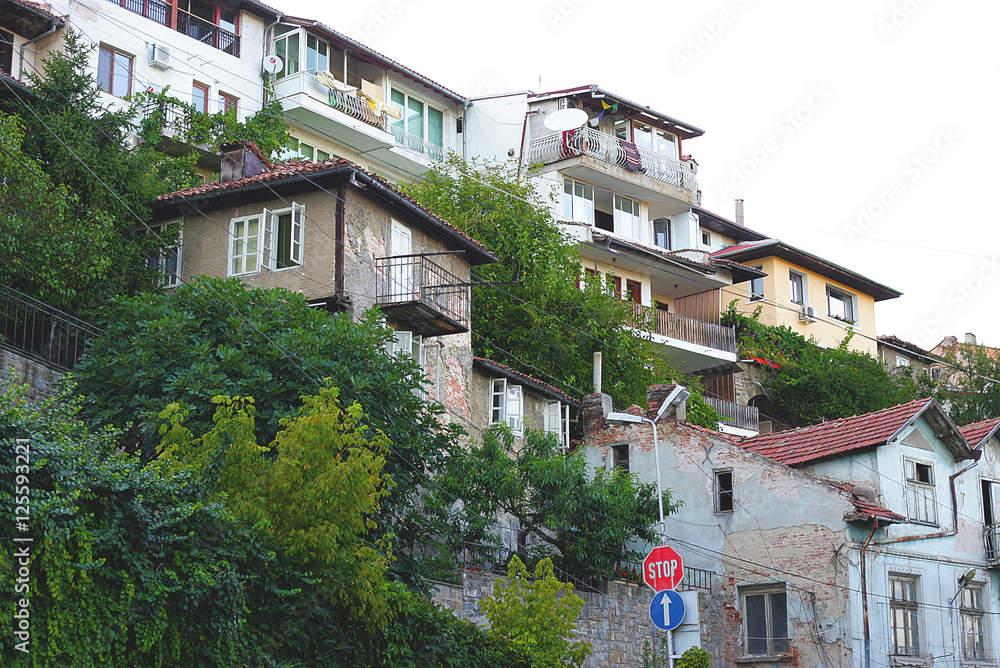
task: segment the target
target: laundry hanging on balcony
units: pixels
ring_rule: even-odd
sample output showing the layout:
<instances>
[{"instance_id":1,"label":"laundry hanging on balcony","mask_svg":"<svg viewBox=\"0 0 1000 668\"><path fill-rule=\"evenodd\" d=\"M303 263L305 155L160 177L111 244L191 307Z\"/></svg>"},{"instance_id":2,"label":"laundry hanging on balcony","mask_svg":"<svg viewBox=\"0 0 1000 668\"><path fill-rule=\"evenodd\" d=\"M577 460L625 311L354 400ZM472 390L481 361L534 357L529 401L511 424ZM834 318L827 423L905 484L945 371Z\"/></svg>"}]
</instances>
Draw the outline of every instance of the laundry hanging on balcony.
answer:
<instances>
[{"instance_id":1,"label":"laundry hanging on balcony","mask_svg":"<svg viewBox=\"0 0 1000 668\"><path fill-rule=\"evenodd\" d=\"M560 158L568 158L580 154L579 145L579 140L577 136L580 133L578 129L562 131L562 142L560 148Z\"/></svg>"},{"instance_id":2,"label":"laundry hanging on balcony","mask_svg":"<svg viewBox=\"0 0 1000 668\"><path fill-rule=\"evenodd\" d=\"M332 90L343 93L353 93L357 90L355 86L350 86L337 80L331 72L323 70L316 72L315 79L321 84Z\"/></svg>"},{"instance_id":3,"label":"laundry hanging on balcony","mask_svg":"<svg viewBox=\"0 0 1000 668\"><path fill-rule=\"evenodd\" d=\"M624 151L625 161L622 166L627 170L640 173L645 171L642 166L641 159L638 149L635 143L619 139L619 144Z\"/></svg>"},{"instance_id":4,"label":"laundry hanging on balcony","mask_svg":"<svg viewBox=\"0 0 1000 668\"><path fill-rule=\"evenodd\" d=\"M590 119L589 123L592 127L597 128L606 111L611 108L612 113L617 113L619 103L609 104L606 101L602 100L602 110L597 117Z\"/></svg>"}]
</instances>

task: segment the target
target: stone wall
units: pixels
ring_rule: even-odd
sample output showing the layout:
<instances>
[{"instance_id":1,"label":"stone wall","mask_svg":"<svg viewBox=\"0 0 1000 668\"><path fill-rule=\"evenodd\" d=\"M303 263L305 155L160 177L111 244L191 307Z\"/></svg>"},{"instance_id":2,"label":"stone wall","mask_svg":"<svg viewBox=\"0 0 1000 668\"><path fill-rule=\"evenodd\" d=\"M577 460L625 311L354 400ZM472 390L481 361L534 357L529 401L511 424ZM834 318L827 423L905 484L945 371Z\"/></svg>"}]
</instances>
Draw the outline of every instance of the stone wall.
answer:
<instances>
[{"instance_id":1,"label":"stone wall","mask_svg":"<svg viewBox=\"0 0 1000 668\"><path fill-rule=\"evenodd\" d=\"M55 392L57 382L62 378L63 373L52 369L43 364L4 347L0 346L0 379L5 380L11 379L16 383L28 386L27 397L33 401L42 400L51 397Z\"/></svg>"},{"instance_id":2,"label":"stone wall","mask_svg":"<svg viewBox=\"0 0 1000 668\"><path fill-rule=\"evenodd\" d=\"M643 641L658 642L661 634L650 622L649 609L652 593L643 585L632 585L616 582L608 582L604 593L577 592L585 602L577 628L576 638L591 642L593 651L584 664L584 668L605 668L612 667L641 668ZM473 571L462 571L462 585L437 584L433 597L436 602L450 610L458 617L482 625L488 625L485 615L479 611L479 601L493 594L493 583L498 576L489 573ZM703 619L714 614L711 599L707 592L699 592L699 610ZM721 645L725 640L719 636L716 641Z\"/></svg>"}]
</instances>

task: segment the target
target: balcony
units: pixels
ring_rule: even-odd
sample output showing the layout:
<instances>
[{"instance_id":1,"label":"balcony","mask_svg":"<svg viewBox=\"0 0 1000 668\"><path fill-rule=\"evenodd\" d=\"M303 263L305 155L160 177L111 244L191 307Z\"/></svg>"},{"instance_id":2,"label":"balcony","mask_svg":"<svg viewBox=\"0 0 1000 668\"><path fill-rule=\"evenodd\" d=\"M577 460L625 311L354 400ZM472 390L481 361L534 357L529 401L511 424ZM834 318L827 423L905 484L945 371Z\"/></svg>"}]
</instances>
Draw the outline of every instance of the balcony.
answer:
<instances>
[{"instance_id":1,"label":"balcony","mask_svg":"<svg viewBox=\"0 0 1000 668\"><path fill-rule=\"evenodd\" d=\"M6 286L0 285L0 345L6 346L23 355L63 371L72 371L90 340L100 335L101 331L85 322L51 307L42 302Z\"/></svg>"},{"instance_id":2,"label":"balcony","mask_svg":"<svg viewBox=\"0 0 1000 668\"><path fill-rule=\"evenodd\" d=\"M424 336L434 336L469 332L470 292L468 280L462 280L433 261L430 257L450 253L402 255L375 259L376 277L376 302L385 312L406 325L415 332Z\"/></svg>"},{"instance_id":3,"label":"balcony","mask_svg":"<svg viewBox=\"0 0 1000 668\"><path fill-rule=\"evenodd\" d=\"M206 137L204 141L190 139L192 115L200 115L193 107L172 99L150 99L142 107L143 118L150 119L160 115L163 123L162 137L157 146L158 150L169 155L182 156L194 152L198 154L198 164L215 171L220 170L221 158L217 151L208 142Z\"/></svg>"},{"instance_id":4,"label":"balcony","mask_svg":"<svg viewBox=\"0 0 1000 668\"><path fill-rule=\"evenodd\" d=\"M376 114L368 102L355 95L335 90L329 90L329 102L330 106L352 117L384 131L386 127L386 114Z\"/></svg>"},{"instance_id":5,"label":"balcony","mask_svg":"<svg viewBox=\"0 0 1000 668\"><path fill-rule=\"evenodd\" d=\"M560 171L596 186L606 187L622 194L649 200L651 195L634 191L637 184L655 192L667 192L690 204L698 188L696 172L690 164L644 148L626 149L618 138L587 127L575 130L555 133L532 139L529 145L527 159L530 164L549 164L566 161ZM603 183L584 173L583 169L596 162L605 178L611 177L623 184ZM664 190L663 184L670 186Z\"/></svg>"},{"instance_id":6,"label":"balcony","mask_svg":"<svg viewBox=\"0 0 1000 668\"><path fill-rule=\"evenodd\" d=\"M178 8L176 12L176 26L173 25L173 5L161 0L108 0L113 4L118 5L130 12L137 14L166 27L173 27L176 31L187 35L198 41L237 57L240 57L240 36L198 16Z\"/></svg>"},{"instance_id":7,"label":"balcony","mask_svg":"<svg viewBox=\"0 0 1000 668\"><path fill-rule=\"evenodd\" d=\"M741 435L745 432L759 433L759 412L756 406L747 406L721 399L705 397L705 401L720 415L720 427L729 427L739 431Z\"/></svg>"},{"instance_id":8,"label":"balcony","mask_svg":"<svg viewBox=\"0 0 1000 668\"><path fill-rule=\"evenodd\" d=\"M984 539L987 565L991 568L1000 568L1000 524L988 524L984 526Z\"/></svg>"},{"instance_id":9,"label":"balcony","mask_svg":"<svg viewBox=\"0 0 1000 668\"><path fill-rule=\"evenodd\" d=\"M418 136L406 132L401 128L397 126L391 126L391 131L397 143L427 156L436 161L440 162L444 160L445 154L445 150L443 147L433 144Z\"/></svg>"},{"instance_id":10,"label":"balcony","mask_svg":"<svg viewBox=\"0 0 1000 668\"><path fill-rule=\"evenodd\" d=\"M737 350L734 329L630 302L634 317L633 326L650 333L653 341L664 346L668 355L680 371L687 373L705 373L734 368L737 360Z\"/></svg>"}]
</instances>

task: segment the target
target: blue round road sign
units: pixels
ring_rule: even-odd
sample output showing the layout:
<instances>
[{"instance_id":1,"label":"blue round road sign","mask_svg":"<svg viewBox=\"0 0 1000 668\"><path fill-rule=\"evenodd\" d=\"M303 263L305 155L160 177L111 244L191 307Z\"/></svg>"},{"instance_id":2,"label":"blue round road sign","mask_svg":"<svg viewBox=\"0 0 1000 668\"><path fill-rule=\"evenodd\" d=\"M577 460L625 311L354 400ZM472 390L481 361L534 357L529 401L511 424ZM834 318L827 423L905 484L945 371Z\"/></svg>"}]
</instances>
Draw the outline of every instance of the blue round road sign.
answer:
<instances>
[{"instance_id":1,"label":"blue round road sign","mask_svg":"<svg viewBox=\"0 0 1000 668\"><path fill-rule=\"evenodd\" d=\"M663 630L671 630L677 628L681 623L684 617L685 611L684 601L678 593L672 590L665 590L657 593L653 598L650 605L650 618L654 625Z\"/></svg>"}]
</instances>

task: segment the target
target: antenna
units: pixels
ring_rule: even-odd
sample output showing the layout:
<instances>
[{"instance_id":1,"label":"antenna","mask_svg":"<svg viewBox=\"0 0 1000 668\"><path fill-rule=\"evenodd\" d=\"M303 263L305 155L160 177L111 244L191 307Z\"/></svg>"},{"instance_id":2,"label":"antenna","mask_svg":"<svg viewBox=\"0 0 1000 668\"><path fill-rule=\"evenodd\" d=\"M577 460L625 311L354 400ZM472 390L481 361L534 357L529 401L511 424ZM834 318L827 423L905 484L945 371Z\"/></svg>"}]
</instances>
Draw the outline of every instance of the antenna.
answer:
<instances>
[{"instance_id":1,"label":"antenna","mask_svg":"<svg viewBox=\"0 0 1000 668\"><path fill-rule=\"evenodd\" d=\"M275 74L283 68L283 63L281 59L275 55L268 55L264 57L263 64L263 71L270 74Z\"/></svg>"},{"instance_id":2,"label":"antenna","mask_svg":"<svg viewBox=\"0 0 1000 668\"><path fill-rule=\"evenodd\" d=\"M547 115L543 123L547 129L555 131L564 131L573 130L581 127L589 120L589 115L585 110L572 108L555 110Z\"/></svg>"}]
</instances>

